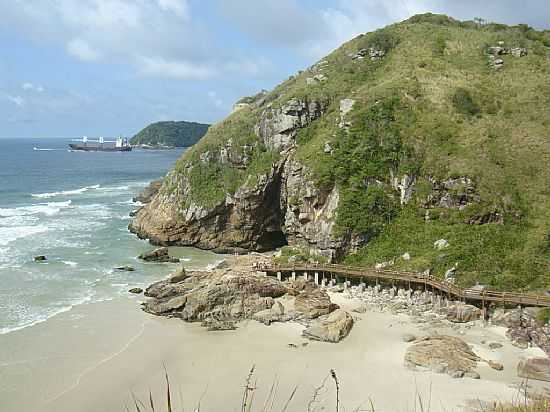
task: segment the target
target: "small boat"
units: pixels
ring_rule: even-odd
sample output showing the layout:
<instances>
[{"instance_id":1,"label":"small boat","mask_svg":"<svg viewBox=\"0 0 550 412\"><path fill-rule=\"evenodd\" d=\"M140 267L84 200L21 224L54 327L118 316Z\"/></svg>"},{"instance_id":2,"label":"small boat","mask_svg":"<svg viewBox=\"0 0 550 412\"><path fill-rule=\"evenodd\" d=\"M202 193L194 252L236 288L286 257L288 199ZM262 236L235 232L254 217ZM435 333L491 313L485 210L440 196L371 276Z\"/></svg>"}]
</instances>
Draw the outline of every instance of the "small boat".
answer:
<instances>
[{"instance_id":1,"label":"small boat","mask_svg":"<svg viewBox=\"0 0 550 412\"><path fill-rule=\"evenodd\" d=\"M128 152L132 150L132 146L129 144L128 140L121 137L118 138L114 141L106 141L102 136L97 140L90 140L85 136L80 140L73 140L81 143L70 143L69 146L72 151L87 151L118 152Z\"/></svg>"}]
</instances>

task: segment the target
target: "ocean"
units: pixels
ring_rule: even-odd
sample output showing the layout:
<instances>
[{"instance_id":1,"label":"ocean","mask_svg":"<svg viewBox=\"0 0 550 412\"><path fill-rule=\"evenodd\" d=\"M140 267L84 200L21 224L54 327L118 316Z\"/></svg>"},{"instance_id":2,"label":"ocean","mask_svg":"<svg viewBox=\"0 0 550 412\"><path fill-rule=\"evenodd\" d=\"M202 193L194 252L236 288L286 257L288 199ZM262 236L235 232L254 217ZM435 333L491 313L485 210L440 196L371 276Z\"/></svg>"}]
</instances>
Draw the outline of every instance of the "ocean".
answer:
<instances>
[{"instance_id":1,"label":"ocean","mask_svg":"<svg viewBox=\"0 0 550 412\"><path fill-rule=\"evenodd\" d=\"M125 153L71 152L67 150L68 139L0 139L0 334L6 334L44 321L57 314L71 310L74 306L127 296L130 287L143 287L154 281L165 277L177 267L173 264L147 264L135 259L138 254L152 247L128 232L129 213L140 205L132 203L132 197L151 181L164 176L184 150L150 151L134 151ZM187 265L201 267L220 259L216 255L190 248L176 248L174 252ZM134 266L135 272L122 272L113 269L125 265ZM48 260L38 264L32 259L37 255L45 255Z\"/></svg>"}]
</instances>

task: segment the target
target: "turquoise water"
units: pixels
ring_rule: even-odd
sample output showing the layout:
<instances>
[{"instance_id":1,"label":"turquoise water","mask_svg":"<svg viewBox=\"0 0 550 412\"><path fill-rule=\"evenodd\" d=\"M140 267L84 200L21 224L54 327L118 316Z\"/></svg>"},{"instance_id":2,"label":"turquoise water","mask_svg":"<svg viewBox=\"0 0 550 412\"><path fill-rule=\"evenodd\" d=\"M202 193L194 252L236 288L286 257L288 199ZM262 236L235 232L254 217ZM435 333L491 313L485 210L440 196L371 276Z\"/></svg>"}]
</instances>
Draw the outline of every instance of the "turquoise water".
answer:
<instances>
[{"instance_id":1,"label":"turquoise water","mask_svg":"<svg viewBox=\"0 0 550 412\"><path fill-rule=\"evenodd\" d=\"M135 151L127 153L88 153L67 151L67 139L0 139L0 335L35 324L80 304L105 300L126 295L128 287L143 286L165 276L177 266L173 264L146 264L135 259L136 255L152 247L128 232L129 212L139 206L132 202L131 198L152 180L164 176L183 150L157 151ZM220 259L213 254L188 248L181 248L174 251L190 267L203 267ZM119 272L112 268L128 264L135 268L136 272ZM34 263L34 255L47 255L47 263Z\"/></svg>"}]
</instances>

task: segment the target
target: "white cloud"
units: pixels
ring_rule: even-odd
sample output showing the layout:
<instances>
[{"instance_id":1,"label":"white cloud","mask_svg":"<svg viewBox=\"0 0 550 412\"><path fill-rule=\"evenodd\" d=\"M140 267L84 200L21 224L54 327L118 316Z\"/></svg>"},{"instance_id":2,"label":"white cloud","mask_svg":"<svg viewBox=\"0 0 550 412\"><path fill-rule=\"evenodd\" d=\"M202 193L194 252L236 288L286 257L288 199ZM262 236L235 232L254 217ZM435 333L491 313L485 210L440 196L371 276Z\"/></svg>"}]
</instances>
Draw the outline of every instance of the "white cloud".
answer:
<instances>
[{"instance_id":1,"label":"white cloud","mask_svg":"<svg viewBox=\"0 0 550 412\"><path fill-rule=\"evenodd\" d=\"M224 62L230 58L231 52L213 42L208 28L196 19L191 19L191 11L187 0L61 0L38 2L0 0L0 24L12 27L38 42L46 42L63 45L69 55L86 62L103 61L132 64L138 72L159 76L195 79L206 79L224 70Z\"/></svg>"},{"instance_id":2,"label":"white cloud","mask_svg":"<svg viewBox=\"0 0 550 412\"><path fill-rule=\"evenodd\" d=\"M166 77L185 79L204 80L215 76L219 73L212 67L204 64L196 64L186 61L169 61L159 57L154 58L142 56L140 59L140 69L141 73L151 75L158 75Z\"/></svg>"},{"instance_id":3,"label":"white cloud","mask_svg":"<svg viewBox=\"0 0 550 412\"><path fill-rule=\"evenodd\" d=\"M181 0L157 0L159 5L162 10L168 11L174 13L180 17L185 18L189 18L189 10L188 6L187 1Z\"/></svg>"},{"instance_id":4,"label":"white cloud","mask_svg":"<svg viewBox=\"0 0 550 412\"><path fill-rule=\"evenodd\" d=\"M26 82L22 84L21 88L26 91L34 91L40 93L44 92L45 89L40 85L34 85L34 84L30 82Z\"/></svg>"},{"instance_id":5,"label":"white cloud","mask_svg":"<svg viewBox=\"0 0 550 412\"><path fill-rule=\"evenodd\" d=\"M91 47L86 41L79 38L77 38L70 41L67 45L67 51L72 55L82 60L87 61L96 61L100 59L101 53L97 50Z\"/></svg>"},{"instance_id":6,"label":"white cloud","mask_svg":"<svg viewBox=\"0 0 550 412\"><path fill-rule=\"evenodd\" d=\"M19 107L23 107L25 104L25 99L22 97L17 95L15 96L7 94L5 96L8 100L14 104Z\"/></svg>"}]
</instances>

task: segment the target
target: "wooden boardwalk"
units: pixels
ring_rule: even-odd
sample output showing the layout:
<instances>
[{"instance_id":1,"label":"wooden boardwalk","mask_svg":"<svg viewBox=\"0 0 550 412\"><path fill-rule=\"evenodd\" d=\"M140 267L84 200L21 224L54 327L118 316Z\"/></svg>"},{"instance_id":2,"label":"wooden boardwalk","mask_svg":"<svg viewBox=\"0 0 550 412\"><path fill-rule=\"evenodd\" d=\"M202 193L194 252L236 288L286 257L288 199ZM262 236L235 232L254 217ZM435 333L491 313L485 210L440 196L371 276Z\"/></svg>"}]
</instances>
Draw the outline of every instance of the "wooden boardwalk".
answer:
<instances>
[{"instance_id":1,"label":"wooden boardwalk","mask_svg":"<svg viewBox=\"0 0 550 412\"><path fill-rule=\"evenodd\" d=\"M494 291L486 289L463 289L451 283L441 280L430 275L424 275L419 273L381 269L373 269L333 264L289 264L285 265L271 265L263 266L259 269L270 275L277 275L282 276L291 273L313 278L318 282L320 278L325 278L327 274L341 276L347 278L362 280L366 278L409 283L411 285L422 286L426 289L430 288L455 299L465 301L476 301L484 303L495 303L503 305L550 307L550 296L509 292Z\"/></svg>"}]
</instances>

